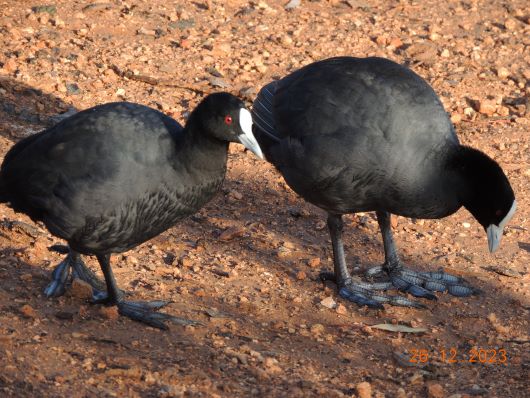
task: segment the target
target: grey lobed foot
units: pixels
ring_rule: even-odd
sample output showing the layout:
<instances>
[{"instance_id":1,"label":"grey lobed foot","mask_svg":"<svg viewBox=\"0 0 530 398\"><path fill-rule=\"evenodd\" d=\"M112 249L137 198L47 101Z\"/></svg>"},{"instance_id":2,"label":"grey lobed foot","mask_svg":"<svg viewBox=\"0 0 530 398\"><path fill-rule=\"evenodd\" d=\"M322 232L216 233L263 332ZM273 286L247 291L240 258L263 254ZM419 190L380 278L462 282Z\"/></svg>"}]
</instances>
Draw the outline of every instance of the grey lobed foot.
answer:
<instances>
[{"instance_id":1,"label":"grey lobed foot","mask_svg":"<svg viewBox=\"0 0 530 398\"><path fill-rule=\"evenodd\" d=\"M406 297L389 295L380 292L393 288L390 282L375 283L368 283L353 277L351 277L343 281L338 282L339 295L343 298L348 300L361 306L367 306L376 309L384 309L383 304L415 308L427 308L423 304L410 300ZM321 280L336 280L334 273L321 273Z\"/></svg>"},{"instance_id":2,"label":"grey lobed foot","mask_svg":"<svg viewBox=\"0 0 530 398\"><path fill-rule=\"evenodd\" d=\"M188 325L196 322L188 320L174 317L168 314L156 312L159 309L167 305L170 302L166 301L136 302L123 300L120 294L110 263L110 253L105 254L96 255L105 278L107 290L107 294L101 295L93 300L94 303L100 303L117 306L120 314L128 317L133 320L141 322L160 329L166 330L169 327L164 322L169 321L176 323Z\"/></svg>"},{"instance_id":3,"label":"grey lobed foot","mask_svg":"<svg viewBox=\"0 0 530 398\"><path fill-rule=\"evenodd\" d=\"M163 330L169 329L165 322L170 322L186 326L189 325L200 324L197 322L182 318L175 317L166 313L156 312L170 303L169 301L156 300L154 301L133 301L117 300L109 296L105 293L92 300L92 304L116 305L120 314L136 321L144 323Z\"/></svg>"},{"instance_id":4,"label":"grey lobed foot","mask_svg":"<svg viewBox=\"0 0 530 398\"><path fill-rule=\"evenodd\" d=\"M431 299L436 299L436 296L431 292L449 292L451 295L459 297L466 297L480 293L480 290L472 287L463 279L449 274L441 270L434 272L416 272L400 265L389 267L385 265L371 268L365 273L369 278L381 274L386 275L390 283L397 289L412 294L413 296Z\"/></svg>"}]
</instances>

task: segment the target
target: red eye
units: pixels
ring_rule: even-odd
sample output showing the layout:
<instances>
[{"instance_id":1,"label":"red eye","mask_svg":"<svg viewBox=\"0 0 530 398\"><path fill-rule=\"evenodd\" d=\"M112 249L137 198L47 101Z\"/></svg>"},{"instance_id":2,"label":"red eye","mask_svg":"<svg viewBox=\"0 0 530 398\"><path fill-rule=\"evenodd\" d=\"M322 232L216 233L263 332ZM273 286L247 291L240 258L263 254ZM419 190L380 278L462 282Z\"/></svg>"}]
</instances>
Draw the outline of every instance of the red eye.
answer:
<instances>
[{"instance_id":1,"label":"red eye","mask_svg":"<svg viewBox=\"0 0 530 398\"><path fill-rule=\"evenodd\" d=\"M227 125L231 125L232 123L232 117L230 115L226 115L224 120Z\"/></svg>"}]
</instances>

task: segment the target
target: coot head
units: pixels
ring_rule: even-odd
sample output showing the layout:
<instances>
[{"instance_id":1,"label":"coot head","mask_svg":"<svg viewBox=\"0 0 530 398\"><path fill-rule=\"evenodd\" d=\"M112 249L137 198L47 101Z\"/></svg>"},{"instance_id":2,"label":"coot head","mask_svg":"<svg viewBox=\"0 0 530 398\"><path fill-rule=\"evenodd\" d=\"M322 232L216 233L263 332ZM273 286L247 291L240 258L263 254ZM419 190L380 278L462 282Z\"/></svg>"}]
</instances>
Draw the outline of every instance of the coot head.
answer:
<instances>
[{"instance_id":1,"label":"coot head","mask_svg":"<svg viewBox=\"0 0 530 398\"><path fill-rule=\"evenodd\" d=\"M513 190L506 176L500 166L494 161L479 151L468 147L462 147L462 151L466 152L465 163L461 164L461 169L466 178L469 188L468 193L468 197L463 203L466 208L484 228L487 234L490 253L493 252L499 247L504 228L513 216L516 210L516 202Z\"/></svg>"},{"instance_id":2,"label":"coot head","mask_svg":"<svg viewBox=\"0 0 530 398\"><path fill-rule=\"evenodd\" d=\"M237 142L242 144L260 158L263 159L263 154L260 147L253 134L252 129L252 118L250 113L246 108L244 103L239 99L231 94L222 92L209 95L199 104L193 113L190 118L196 118L196 122L200 124L203 130L208 134L222 141L233 142Z\"/></svg>"}]
</instances>

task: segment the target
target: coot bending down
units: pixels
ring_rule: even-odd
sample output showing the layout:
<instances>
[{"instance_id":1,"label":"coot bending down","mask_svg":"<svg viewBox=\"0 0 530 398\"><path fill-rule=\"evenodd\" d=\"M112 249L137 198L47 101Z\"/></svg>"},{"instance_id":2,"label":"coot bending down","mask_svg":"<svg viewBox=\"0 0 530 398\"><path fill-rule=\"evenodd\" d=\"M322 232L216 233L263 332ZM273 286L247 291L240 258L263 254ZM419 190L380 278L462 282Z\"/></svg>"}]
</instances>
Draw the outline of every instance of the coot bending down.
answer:
<instances>
[{"instance_id":1,"label":"coot bending down","mask_svg":"<svg viewBox=\"0 0 530 398\"><path fill-rule=\"evenodd\" d=\"M70 248L70 255L53 271L53 281L44 291L49 297L62 294L71 269L97 289L101 289L96 278L81 261L80 254L96 255L104 275L107 292L96 292L94 301L118 306L121 314L160 328L166 327L163 321L177 319L166 314L152 312L168 303L163 301L147 302L126 302L117 287L110 265L110 254L126 251L154 237L172 226L179 220L197 211L215 195L225 176L228 142L241 142L258 156L263 157L260 148L251 131L252 122L250 113L239 99L227 93L217 93L207 97L196 107L183 129L176 121L160 112L145 106L126 102L110 103L94 107L71 116L53 127L18 142L6 155L0 171L0 199L9 204L15 211L26 213L35 221L42 221L51 233L67 241Z\"/></svg>"},{"instance_id":2,"label":"coot bending down","mask_svg":"<svg viewBox=\"0 0 530 398\"><path fill-rule=\"evenodd\" d=\"M268 161L274 164L291 188L305 199L328 212L328 223L334 254L334 275L342 296L356 303L380 308L382 302L408 306L422 306L402 297L390 297L374 292L392 286L420 297L435 298L431 291L447 291L457 296L466 296L475 292L465 281L442 272L414 272L404 267L397 254L390 227L390 213L415 218L441 218L453 214L463 205L487 231L490 252L497 249L505 226L515 212L516 204L511 186L498 164L480 151L460 145L450 120L435 92L423 79L407 68L386 59L339 57L313 63L263 87L253 106L254 133ZM341 236L343 225L342 214L375 210L382 234L386 263L371 273L386 272L390 282L375 284L353 281L347 269Z\"/></svg>"}]
</instances>

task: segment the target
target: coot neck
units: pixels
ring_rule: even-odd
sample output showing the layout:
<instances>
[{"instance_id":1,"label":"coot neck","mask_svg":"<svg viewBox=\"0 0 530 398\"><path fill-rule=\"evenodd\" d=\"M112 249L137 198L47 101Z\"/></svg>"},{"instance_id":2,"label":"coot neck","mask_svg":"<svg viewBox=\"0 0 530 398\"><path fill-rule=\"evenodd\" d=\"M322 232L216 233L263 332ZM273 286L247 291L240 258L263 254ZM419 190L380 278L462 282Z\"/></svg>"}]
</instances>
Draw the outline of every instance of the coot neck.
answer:
<instances>
[{"instance_id":1,"label":"coot neck","mask_svg":"<svg viewBox=\"0 0 530 398\"><path fill-rule=\"evenodd\" d=\"M224 170L226 166L227 152L229 143L221 140L212 135L204 125L199 110L195 110L190 116L184 128L184 144L190 154L188 162L195 164L199 167L210 169L214 169L219 168Z\"/></svg>"},{"instance_id":2,"label":"coot neck","mask_svg":"<svg viewBox=\"0 0 530 398\"><path fill-rule=\"evenodd\" d=\"M417 218L442 218L452 214L464 205L463 198L467 196L467 190L465 180L462 176L454 159L455 154L458 150L458 144L445 146L431 150L428 155L423 158L418 158L418 163L407 169L407 175L399 182L406 187L402 192L403 197L394 204L399 211L393 211L397 214Z\"/></svg>"},{"instance_id":3,"label":"coot neck","mask_svg":"<svg viewBox=\"0 0 530 398\"><path fill-rule=\"evenodd\" d=\"M480 201L479 196L481 191L480 186L482 185L484 176L484 169L488 166L484 163L491 161L488 157L481 152L472 148L460 145L451 150L446 159L446 165L445 169L450 177L451 184L453 185L452 189L456 191L460 203L469 210L477 200Z\"/></svg>"}]
</instances>

